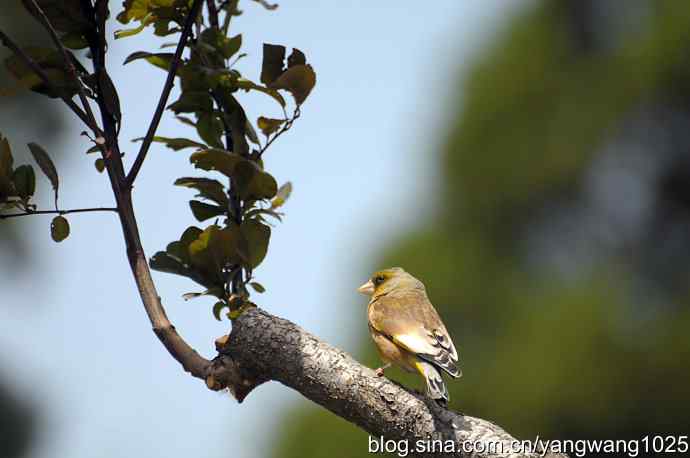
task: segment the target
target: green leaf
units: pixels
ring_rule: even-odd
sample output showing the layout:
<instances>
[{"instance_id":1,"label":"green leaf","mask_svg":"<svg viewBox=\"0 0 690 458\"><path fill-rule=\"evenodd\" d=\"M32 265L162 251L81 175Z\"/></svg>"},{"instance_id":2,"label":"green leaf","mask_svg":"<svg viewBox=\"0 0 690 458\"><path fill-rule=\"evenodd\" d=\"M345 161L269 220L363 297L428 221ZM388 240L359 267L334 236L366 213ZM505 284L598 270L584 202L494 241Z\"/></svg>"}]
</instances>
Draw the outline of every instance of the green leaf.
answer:
<instances>
[{"instance_id":1,"label":"green leaf","mask_svg":"<svg viewBox=\"0 0 690 458\"><path fill-rule=\"evenodd\" d=\"M297 104L301 105L306 99L315 85L316 81L316 74L310 65L295 65L287 70L268 86L271 88L288 90L293 96Z\"/></svg>"},{"instance_id":2,"label":"green leaf","mask_svg":"<svg viewBox=\"0 0 690 458\"><path fill-rule=\"evenodd\" d=\"M165 252L159 251L153 255L149 262L151 269L162 272L180 275L186 277L190 277L190 269L182 263L179 259Z\"/></svg>"},{"instance_id":3,"label":"green leaf","mask_svg":"<svg viewBox=\"0 0 690 458\"><path fill-rule=\"evenodd\" d=\"M51 235L52 239L56 242L61 242L69 236L70 231L70 227L68 222L66 218L61 215L54 217L51 223Z\"/></svg>"},{"instance_id":4,"label":"green leaf","mask_svg":"<svg viewBox=\"0 0 690 458\"><path fill-rule=\"evenodd\" d=\"M201 37L202 43L210 46L212 50L216 52L225 59L229 59L241 48L242 40L242 36L239 35L229 38L220 30L216 28L208 28L202 32Z\"/></svg>"},{"instance_id":5,"label":"green leaf","mask_svg":"<svg viewBox=\"0 0 690 458\"><path fill-rule=\"evenodd\" d=\"M261 284L257 282L250 282L249 285L258 293L263 293L266 291L265 287Z\"/></svg>"},{"instance_id":6,"label":"green leaf","mask_svg":"<svg viewBox=\"0 0 690 458\"><path fill-rule=\"evenodd\" d=\"M220 149L207 149L193 153L190 157L190 162L196 166L194 167L209 171L217 171L228 177L232 177L234 172L235 166L244 158L235 153Z\"/></svg>"},{"instance_id":7,"label":"green leaf","mask_svg":"<svg viewBox=\"0 0 690 458\"><path fill-rule=\"evenodd\" d=\"M282 107L286 107L286 102L282 95L275 89L259 85L249 80L243 78L239 78L235 83L235 86L248 92L252 90L258 91L268 95L278 102Z\"/></svg>"},{"instance_id":8,"label":"green leaf","mask_svg":"<svg viewBox=\"0 0 690 458\"><path fill-rule=\"evenodd\" d=\"M178 114L184 112L211 112L213 107L213 102L208 92L202 91L187 91L182 93L179 99L168 106L167 108Z\"/></svg>"},{"instance_id":9,"label":"green leaf","mask_svg":"<svg viewBox=\"0 0 690 458\"><path fill-rule=\"evenodd\" d=\"M55 165L46 151L39 144L31 142L27 145L34 159L40 168L50 181L55 193L55 198L57 198L59 187L59 177Z\"/></svg>"},{"instance_id":10,"label":"green leaf","mask_svg":"<svg viewBox=\"0 0 690 458\"><path fill-rule=\"evenodd\" d=\"M245 220L240 227L243 243L239 244L242 248L240 253L245 265L250 269L254 269L262 262L266 255L271 233L270 227L255 220Z\"/></svg>"},{"instance_id":11,"label":"green leaf","mask_svg":"<svg viewBox=\"0 0 690 458\"><path fill-rule=\"evenodd\" d=\"M13 183L18 196L25 200L32 196L35 192L35 174L33 168L29 165L23 165L15 168L13 175Z\"/></svg>"},{"instance_id":12,"label":"green leaf","mask_svg":"<svg viewBox=\"0 0 690 458\"><path fill-rule=\"evenodd\" d=\"M190 126L196 128L196 122L186 117L182 116L176 116L176 119L182 123Z\"/></svg>"},{"instance_id":13,"label":"green leaf","mask_svg":"<svg viewBox=\"0 0 690 458\"><path fill-rule=\"evenodd\" d=\"M213 307L213 314L215 318L219 321L223 320L221 319L221 313L224 308L228 308L229 310L229 306L226 302L222 301L218 301Z\"/></svg>"},{"instance_id":14,"label":"green leaf","mask_svg":"<svg viewBox=\"0 0 690 458\"><path fill-rule=\"evenodd\" d=\"M238 52L241 47L242 43L242 36L243 35L239 34L231 38L227 38L223 42L221 50L222 55L227 59L231 58L231 57Z\"/></svg>"},{"instance_id":15,"label":"green leaf","mask_svg":"<svg viewBox=\"0 0 690 458\"><path fill-rule=\"evenodd\" d=\"M285 120L279 119L267 118L262 116L257 119L257 125L264 135L267 137L279 129L284 122L285 124Z\"/></svg>"},{"instance_id":16,"label":"green leaf","mask_svg":"<svg viewBox=\"0 0 690 458\"><path fill-rule=\"evenodd\" d=\"M0 133L0 202L4 198L8 196L14 195L13 182L12 184L13 164L13 159L10 146L7 138L3 137Z\"/></svg>"},{"instance_id":17,"label":"green leaf","mask_svg":"<svg viewBox=\"0 0 690 458\"><path fill-rule=\"evenodd\" d=\"M172 138L160 136L153 136L153 142L162 143L167 147L175 151L178 151L187 148L197 148L206 149L207 145L185 138ZM132 142L136 142L143 141L145 137L140 137L132 140Z\"/></svg>"},{"instance_id":18,"label":"green leaf","mask_svg":"<svg viewBox=\"0 0 690 458\"><path fill-rule=\"evenodd\" d=\"M276 195L271 202L271 209L274 210L282 206L287 200L290 196L292 192L292 184L288 181L281 186L278 190Z\"/></svg>"},{"instance_id":19,"label":"green leaf","mask_svg":"<svg viewBox=\"0 0 690 458\"><path fill-rule=\"evenodd\" d=\"M260 145L260 143L256 132L249 120L245 120L245 133L248 139L257 145Z\"/></svg>"},{"instance_id":20,"label":"green leaf","mask_svg":"<svg viewBox=\"0 0 690 458\"><path fill-rule=\"evenodd\" d=\"M194 197L201 197L212 201L226 208L228 204L228 200L225 188L219 181L213 179L188 177L177 178L173 185L181 186L198 190L200 192Z\"/></svg>"},{"instance_id":21,"label":"green leaf","mask_svg":"<svg viewBox=\"0 0 690 458\"><path fill-rule=\"evenodd\" d=\"M63 35L60 39L64 46L70 49L77 50L85 49L89 46L88 42L82 33L83 32L71 32Z\"/></svg>"},{"instance_id":22,"label":"green leaf","mask_svg":"<svg viewBox=\"0 0 690 458\"><path fill-rule=\"evenodd\" d=\"M233 176L238 187L239 191L240 197L244 199L257 199L272 198L277 193L277 184L274 178L269 174L263 171L255 162L248 160L242 160L236 165Z\"/></svg>"},{"instance_id":23,"label":"green leaf","mask_svg":"<svg viewBox=\"0 0 690 458\"><path fill-rule=\"evenodd\" d=\"M97 158L94 163L94 165L96 169L99 173L102 173L105 169L105 163L103 159L104 158Z\"/></svg>"},{"instance_id":24,"label":"green leaf","mask_svg":"<svg viewBox=\"0 0 690 458\"><path fill-rule=\"evenodd\" d=\"M152 14L148 13L146 16L140 19L140 25L134 28L117 30L114 33L114 38L117 39L133 36L143 31L145 27L153 21Z\"/></svg>"},{"instance_id":25,"label":"green leaf","mask_svg":"<svg viewBox=\"0 0 690 458\"><path fill-rule=\"evenodd\" d=\"M201 273L204 277L212 279L222 284L224 281L223 268L238 263L237 247L241 236L240 232L236 226L231 226L221 229L216 225L211 225L204 230L197 238L189 244L188 249L192 266Z\"/></svg>"},{"instance_id":26,"label":"green leaf","mask_svg":"<svg viewBox=\"0 0 690 458\"><path fill-rule=\"evenodd\" d=\"M286 50L284 46L280 45L266 44L263 45L263 57L261 74L260 79L261 82L268 86L276 80L284 71L284 62Z\"/></svg>"},{"instance_id":27,"label":"green leaf","mask_svg":"<svg viewBox=\"0 0 690 458\"><path fill-rule=\"evenodd\" d=\"M85 30L89 28L89 22L83 14L81 7L80 0L35 0L38 5L48 18L54 29L60 32L70 32L74 33ZM21 0L27 10L40 22L40 17L31 0Z\"/></svg>"},{"instance_id":28,"label":"green leaf","mask_svg":"<svg viewBox=\"0 0 690 458\"><path fill-rule=\"evenodd\" d=\"M209 204L194 200L189 202L192 213L197 220L201 222L211 218L223 215L227 212L227 207L223 207Z\"/></svg>"},{"instance_id":29,"label":"green leaf","mask_svg":"<svg viewBox=\"0 0 690 458\"><path fill-rule=\"evenodd\" d=\"M171 62L174 56L174 53L153 53L142 51L138 51L131 54L127 57L123 63L125 65L136 60L144 59L149 63L153 65L166 71L168 71Z\"/></svg>"},{"instance_id":30,"label":"green leaf","mask_svg":"<svg viewBox=\"0 0 690 458\"><path fill-rule=\"evenodd\" d=\"M197 122L196 127L199 136L209 145L216 148L223 148L223 145L221 141L221 137L224 131L224 127L221 121L214 114L205 112L200 115Z\"/></svg>"},{"instance_id":31,"label":"green leaf","mask_svg":"<svg viewBox=\"0 0 690 458\"><path fill-rule=\"evenodd\" d=\"M106 71L98 71L99 79L99 86L103 95L103 101L106 109L116 121L120 122L121 118L121 111L119 97L116 89L110 77Z\"/></svg>"},{"instance_id":32,"label":"green leaf","mask_svg":"<svg viewBox=\"0 0 690 458\"><path fill-rule=\"evenodd\" d=\"M26 64L22 58L17 55L13 55L5 59L4 63L8 71L23 87L48 96L52 98L56 98L62 95L70 97L77 93L78 87L67 70L61 53L50 48L27 47L21 50L40 66L51 82L51 87L47 86L40 77L34 73L33 69ZM70 57L78 68L82 67L71 53Z\"/></svg>"}]
</instances>

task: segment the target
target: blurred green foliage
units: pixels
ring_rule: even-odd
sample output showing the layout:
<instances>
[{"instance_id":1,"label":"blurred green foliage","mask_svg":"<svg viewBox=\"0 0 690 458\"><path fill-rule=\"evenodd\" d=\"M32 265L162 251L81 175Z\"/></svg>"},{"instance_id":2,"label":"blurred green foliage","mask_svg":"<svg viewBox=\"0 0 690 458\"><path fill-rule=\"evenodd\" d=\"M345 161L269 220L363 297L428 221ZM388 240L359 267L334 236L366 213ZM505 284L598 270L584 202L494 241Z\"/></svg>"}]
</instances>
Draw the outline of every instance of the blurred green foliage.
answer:
<instances>
[{"instance_id":1,"label":"blurred green foliage","mask_svg":"<svg viewBox=\"0 0 690 458\"><path fill-rule=\"evenodd\" d=\"M578 247L569 232L549 227L549 219L587 201L591 174L600 170L607 145L636 133L625 122L643 107L655 106L690 114L690 5L682 2L632 2L624 7L614 2L547 2L536 3L514 19L478 60L464 83L456 117L451 118L442 158L442 197L435 220L425 222L400 242L388 248L374 268L400 265L422 280L459 348L464 377L450 382L451 408L495 421L520 438L641 438L645 433L687 434L690 404L690 293L686 260L690 258L690 178L669 193L663 176L658 178L646 220L650 229L620 250L614 242L596 240L588 262L576 261ZM282 437L275 446L275 457L367 457L365 433L322 409L302 406L288 413ZM659 227L675 227L681 234L679 262L669 267L682 279L673 286L646 281L655 269L644 255L662 245L668 232L652 230ZM569 269L559 273L536 248L552 235L562 242L554 250L564 253ZM380 365L366 330L363 308L359 360L372 367ZM421 391L420 381L392 370L391 377ZM681 156L690 155L690 138L681 138L675 147ZM661 153L651 148L644 152L650 164L662 163ZM603 198L619 188L617 182L604 180ZM572 212L565 228L577 228L584 223ZM622 10L639 6L636 23ZM604 3L614 6L607 17L600 8ZM609 215L599 214L602 226Z\"/></svg>"}]
</instances>

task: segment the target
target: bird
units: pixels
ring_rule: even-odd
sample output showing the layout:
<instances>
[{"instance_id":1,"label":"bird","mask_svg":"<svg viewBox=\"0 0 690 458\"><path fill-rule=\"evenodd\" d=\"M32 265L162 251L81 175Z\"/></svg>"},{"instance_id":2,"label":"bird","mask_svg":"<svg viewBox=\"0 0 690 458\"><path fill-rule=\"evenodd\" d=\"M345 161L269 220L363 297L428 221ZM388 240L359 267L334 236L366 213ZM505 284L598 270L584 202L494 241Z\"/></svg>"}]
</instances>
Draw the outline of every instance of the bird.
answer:
<instances>
[{"instance_id":1,"label":"bird","mask_svg":"<svg viewBox=\"0 0 690 458\"><path fill-rule=\"evenodd\" d=\"M441 375L442 371L457 379L462 373L458 365L458 353L444 324L428 297L423 283L400 267L394 267L375 272L368 281L358 288L359 292L371 297L367 309L369 331L384 365L375 370L378 377L383 376L385 370L394 364L409 372L420 374L425 379L428 396L438 402L447 405L449 398L448 391Z\"/></svg>"}]
</instances>

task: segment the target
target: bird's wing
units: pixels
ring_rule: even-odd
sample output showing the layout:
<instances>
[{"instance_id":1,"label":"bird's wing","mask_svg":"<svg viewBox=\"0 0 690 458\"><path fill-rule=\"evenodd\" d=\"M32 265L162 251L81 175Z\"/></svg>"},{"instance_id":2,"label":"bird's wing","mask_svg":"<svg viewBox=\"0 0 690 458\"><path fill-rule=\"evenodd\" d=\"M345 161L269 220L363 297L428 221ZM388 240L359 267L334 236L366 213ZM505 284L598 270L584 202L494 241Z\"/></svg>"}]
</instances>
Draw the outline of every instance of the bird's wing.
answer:
<instances>
[{"instance_id":1,"label":"bird's wing","mask_svg":"<svg viewBox=\"0 0 690 458\"><path fill-rule=\"evenodd\" d=\"M380 332L388 336L398 345L442 369L454 377L459 377L461 372L457 365L458 355L454 345L446 329L437 313L423 291L414 290L392 293L375 299L369 309L369 320L371 325Z\"/></svg>"}]
</instances>

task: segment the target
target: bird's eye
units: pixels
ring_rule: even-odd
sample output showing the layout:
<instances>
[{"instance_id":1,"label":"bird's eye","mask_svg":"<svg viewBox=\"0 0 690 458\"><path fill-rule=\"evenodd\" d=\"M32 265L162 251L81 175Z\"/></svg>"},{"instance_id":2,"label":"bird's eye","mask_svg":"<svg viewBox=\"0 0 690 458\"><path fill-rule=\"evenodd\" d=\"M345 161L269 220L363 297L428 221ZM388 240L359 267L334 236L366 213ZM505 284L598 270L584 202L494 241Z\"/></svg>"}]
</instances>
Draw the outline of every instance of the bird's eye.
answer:
<instances>
[{"instance_id":1,"label":"bird's eye","mask_svg":"<svg viewBox=\"0 0 690 458\"><path fill-rule=\"evenodd\" d=\"M383 283L384 279L384 277L380 275L374 278L374 284L378 286L379 285Z\"/></svg>"}]
</instances>

